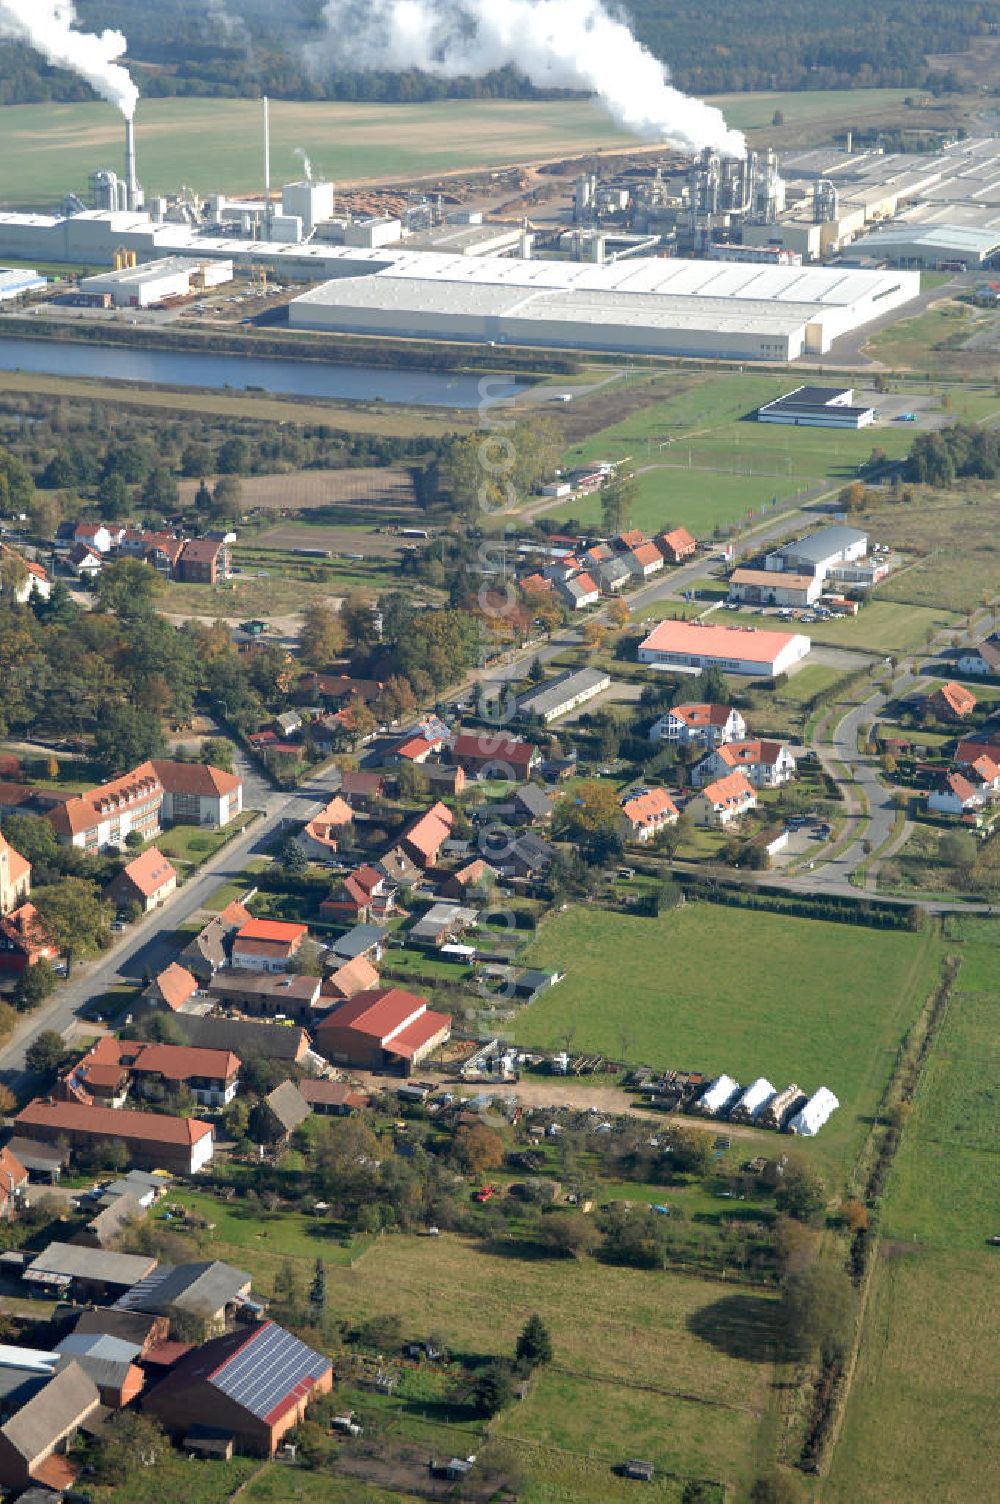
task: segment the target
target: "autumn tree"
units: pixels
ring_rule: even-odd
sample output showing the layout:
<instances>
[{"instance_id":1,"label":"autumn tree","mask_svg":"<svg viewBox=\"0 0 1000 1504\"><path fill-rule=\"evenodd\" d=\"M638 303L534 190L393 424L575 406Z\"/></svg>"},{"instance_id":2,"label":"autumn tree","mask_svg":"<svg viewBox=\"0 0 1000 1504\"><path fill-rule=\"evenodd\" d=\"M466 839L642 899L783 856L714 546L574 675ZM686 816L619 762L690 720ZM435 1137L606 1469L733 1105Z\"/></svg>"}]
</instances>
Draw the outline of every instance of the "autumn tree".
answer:
<instances>
[{"instance_id":1,"label":"autumn tree","mask_svg":"<svg viewBox=\"0 0 1000 1504\"><path fill-rule=\"evenodd\" d=\"M499 1168L504 1163L504 1148L503 1141L497 1132L482 1124L475 1124L469 1128L460 1130L455 1140L455 1156L470 1175L479 1176L491 1169Z\"/></svg>"},{"instance_id":2,"label":"autumn tree","mask_svg":"<svg viewBox=\"0 0 1000 1504\"><path fill-rule=\"evenodd\" d=\"M65 877L36 894L35 903L41 930L66 957L68 972L76 958L89 955L99 948L109 934L113 911L111 905L101 900L96 884L78 877Z\"/></svg>"},{"instance_id":3,"label":"autumn tree","mask_svg":"<svg viewBox=\"0 0 1000 1504\"><path fill-rule=\"evenodd\" d=\"M611 602L608 612L609 619L615 628L621 630L628 626L631 620L631 612L627 603L622 598L617 598Z\"/></svg>"},{"instance_id":4,"label":"autumn tree","mask_svg":"<svg viewBox=\"0 0 1000 1504\"><path fill-rule=\"evenodd\" d=\"M559 799L554 816L554 829L561 835L579 839L601 830L616 830L622 816L618 794L613 782L594 779L581 784L574 793Z\"/></svg>"},{"instance_id":5,"label":"autumn tree","mask_svg":"<svg viewBox=\"0 0 1000 1504\"><path fill-rule=\"evenodd\" d=\"M338 612L320 602L313 602L306 607L303 616L303 625L299 635L299 657L309 668L326 669L342 651L346 640L344 625Z\"/></svg>"},{"instance_id":6,"label":"autumn tree","mask_svg":"<svg viewBox=\"0 0 1000 1504\"><path fill-rule=\"evenodd\" d=\"M123 619L133 619L147 614L152 611L157 597L163 588L163 581L159 573L149 564L141 560L125 557L106 563L95 583L96 602L102 610L111 611Z\"/></svg>"},{"instance_id":7,"label":"autumn tree","mask_svg":"<svg viewBox=\"0 0 1000 1504\"><path fill-rule=\"evenodd\" d=\"M593 619L585 623L582 632L582 639L585 647L592 652L596 652L603 646L606 639L606 627L600 622Z\"/></svg>"}]
</instances>

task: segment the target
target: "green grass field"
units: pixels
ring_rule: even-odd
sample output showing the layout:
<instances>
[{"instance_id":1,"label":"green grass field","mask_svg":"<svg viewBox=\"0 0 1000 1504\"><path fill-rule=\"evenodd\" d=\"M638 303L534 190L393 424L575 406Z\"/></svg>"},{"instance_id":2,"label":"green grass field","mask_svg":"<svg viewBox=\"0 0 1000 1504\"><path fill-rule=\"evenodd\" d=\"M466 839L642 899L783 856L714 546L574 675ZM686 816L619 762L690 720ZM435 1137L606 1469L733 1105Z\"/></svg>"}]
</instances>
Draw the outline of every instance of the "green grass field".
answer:
<instances>
[{"instance_id":1,"label":"green grass field","mask_svg":"<svg viewBox=\"0 0 1000 1504\"><path fill-rule=\"evenodd\" d=\"M543 159L631 142L589 101L451 100L421 104L294 102L271 101L272 180L279 183L300 177L302 168L294 148L305 146L318 173L343 183L390 176L411 176ZM146 192L166 192L186 183L198 192L222 191L232 195L260 190L262 177L261 107L255 100L141 99L137 114L138 166ZM0 199L8 203L49 203L69 189L86 189L88 172L103 165L118 169L123 151L121 119L108 104L48 104L7 106L2 113L6 150L0 168ZM830 127L836 119L856 121L883 115L903 103L902 89L732 95L718 99L733 126L769 129L775 109L782 111L787 127L798 123Z\"/></svg>"},{"instance_id":2,"label":"green grass field","mask_svg":"<svg viewBox=\"0 0 1000 1504\"><path fill-rule=\"evenodd\" d=\"M413 176L557 156L629 142L596 107L587 102L461 101L406 105L290 102L274 99L270 111L272 182L279 183L300 179L302 166L293 149L305 147L317 173L341 183L391 176ZM259 102L249 100L149 99L140 101L136 118L138 170L147 193L171 192L185 183L198 192L222 191L232 196L261 190L263 173L262 115ZM124 150L121 118L107 104L12 105L2 112L6 150L0 168L0 199L9 203L48 203L68 190L85 191L89 171L105 165L118 171Z\"/></svg>"},{"instance_id":3,"label":"green grass field","mask_svg":"<svg viewBox=\"0 0 1000 1504\"><path fill-rule=\"evenodd\" d=\"M861 432L784 428L759 424L749 417L759 406L789 390L789 378L725 371L670 379L675 390L659 400L653 400L625 418L594 431L570 449L565 460L572 465L600 459L628 460L639 476L639 493L632 520L646 529L673 521L705 535L717 524L729 525L775 500L786 501L814 487L833 489L850 481L876 445L895 458L907 453L911 437L890 426ZM574 515L587 522L599 516L599 499L595 496L554 509L546 514L555 517Z\"/></svg>"},{"instance_id":4,"label":"green grass field","mask_svg":"<svg viewBox=\"0 0 1000 1504\"><path fill-rule=\"evenodd\" d=\"M526 958L527 965L558 966L567 976L541 1000L520 1012L514 1036L521 1043L561 1048L570 1034L573 1050L592 1049L632 1062L715 1073L725 1071L744 1083L764 1074L780 1088L794 1080L810 1092L825 1083L843 1104L809 1151L834 1168L857 1149L887 1078L899 1041L928 992L939 949L932 938L692 903L654 920L576 906L544 923Z\"/></svg>"},{"instance_id":5,"label":"green grass field","mask_svg":"<svg viewBox=\"0 0 1000 1504\"><path fill-rule=\"evenodd\" d=\"M354 1478L339 1478L328 1473L294 1470L283 1464L271 1463L239 1495L244 1504L415 1504L417 1496L390 1491L365 1484Z\"/></svg>"},{"instance_id":6,"label":"green grass field","mask_svg":"<svg viewBox=\"0 0 1000 1504\"><path fill-rule=\"evenodd\" d=\"M765 622L754 612L724 612L717 619L727 626L752 626L794 631L809 636L814 643L874 653L905 653L923 646L928 640L928 635L946 629L958 629L962 621L956 613L936 608L897 603L876 599L863 606L857 616L823 620L808 623L797 620L785 623L772 616Z\"/></svg>"},{"instance_id":7,"label":"green grass field","mask_svg":"<svg viewBox=\"0 0 1000 1504\"><path fill-rule=\"evenodd\" d=\"M160 1504L169 1499L183 1499L186 1504L227 1504L237 1489L257 1472L261 1465L259 1460L239 1456L225 1466L213 1461L190 1460L179 1453L171 1453L158 1465L147 1473L137 1470L119 1487L109 1488L96 1487L88 1481L87 1492L94 1504Z\"/></svg>"},{"instance_id":8,"label":"green grass field","mask_svg":"<svg viewBox=\"0 0 1000 1504\"><path fill-rule=\"evenodd\" d=\"M884 1198L882 1256L874 1276L857 1373L830 1477L820 1493L825 1504L844 1504L857 1499L902 1500L934 1499L960 1504L989 1495L993 1461L996 1353L1000 1339L1000 1308L996 1300L997 1250L985 1246L985 1237L997 1234L996 1191L1000 1154L996 1104L1000 1051L996 1034L997 986L1000 958L994 926L993 944L969 943L945 1021L925 1070Z\"/></svg>"},{"instance_id":9,"label":"green grass field","mask_svg":"<svg viewBox=\"0 0 1000 1504\"><path fill-rule=\"evenodd\" d=\"M745 1485L772 1377L773 1300L765 1294L727 1292L724 1286L696 1278L603 1265L594 1260L525 1259L483 1252L472 1243L446 1235L436 1239L384 1237L351 1269L329 1271L328 1298L332 1310L354 1321L365 1315L399 1312L406 1336L423 1336L436 1327L460 1353L511 1352L518 1332L531 1311L541 1311L552 1333L558 1369L533 1386L527 1399L501 1416L494 1429L527 1452L529 1471L540 1484L551 1475L555 1491L530 1492L528 1498L593 1504L630 1497L608 1468L628 1456L649 1456L660 1468Z\"/></svg>"}]
</instances>

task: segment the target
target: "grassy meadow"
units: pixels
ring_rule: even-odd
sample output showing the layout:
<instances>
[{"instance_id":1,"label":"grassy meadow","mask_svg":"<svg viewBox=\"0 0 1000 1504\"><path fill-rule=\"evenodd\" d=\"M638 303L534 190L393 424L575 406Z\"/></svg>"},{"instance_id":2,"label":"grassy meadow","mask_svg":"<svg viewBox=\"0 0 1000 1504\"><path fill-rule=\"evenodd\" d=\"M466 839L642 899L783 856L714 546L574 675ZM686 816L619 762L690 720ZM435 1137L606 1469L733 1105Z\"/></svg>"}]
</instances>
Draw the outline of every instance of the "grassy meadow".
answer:
<instances>
[{"instance_id":1,"label":"grassy meadow","mask_svg":"<svg viewBox=\"0 0 1000 1504\"><path fill-rule=\"evenodd\" d=\"M408 1338L442 1329L455 1350L475 1355L511 1351L528 1314L542 1312L554 1338L555 1367L534 1384L526 1400L502 1414L493 1429L524 1454L528 1471L539 1481L553 1475L552 1491L539 1485L527 1498L597 1504L630 1496L609 1470L626 1456L647 1456L665 1471L745 1485L751 1469L755 1435L767 1405L773 1370L774 1298L767 1294L731 1293L717 1283L667 1273L614 1267L592 1260L526 1259L485 1252L466 1240L446 1235L434 1240L399 1236L381 1239L350 1269L330 1269L327 1294L331 1310L350 1319L397 1312Z\"/></svg>"},{"instance_id":2,"label":"grassy meadow","mask_svg":"<svg viewBox=\"0 0 1000 1504\"><path fill-rule=\"evenodd\" d=\"M779 1088L795 1080L808 1092L826 1084L843 1104L809 1151L834 1168L858 1147L890 1071L900 1039L926 997L937 968L938 945L931 936L896 933L694 903L651 920L575 906L545 922L526 956L527 964L559 967L566 979L519 1014L514 1033L519 1043L560 1048L571 1035L573 1050L597 1050L633 1063L731 1074L744 1083L764 1074Z\"/></svg>"},{"instance_id":3,"label":"grassy meadow","mask_svg":"<svg viewBox=\"0 0 1000 1504\"><path fill-rule=\"evenodd\" d=\"M992 944L974 941L966 947L956 987L909 1117L883 1202L881 1258L875 1271L855 1381L830 1475L819 1494L825 1504L845 1504L859 1498L899 1501L931 1498L955 1504L988 1496L993 1469L996 1352L1000 1341L1000 1311L996 1299L997 1250L985 1243L1000 1230L996 1194L1000 1156L996 1111L1000 1048L997 1042L1000 972L1000 939L993 924Z\"/></svg>"},{"instance_id":4,"label":"grassy meadow","mask_svg":"<svg viewBox=\"0 0 1000 1504\"><path fill-rule=\"evenodd\" d=\"M759 424L751 417L758 407L789 390L789 377L723 371L672 378L666 396L657 396L667 383L650 384L657 397L626 416L592 432L571 447L566 458L570 466L600 459L629 460L638 475L638 495L632 521L648 531L669 522L685 525L704 537L718 524L726 526L766 507L773 499L784 503L805 491L835 489L853 479L876 445L895 458L906 454L913 436L889 426L857 432L786 428ZM594 496L553 508L547 515L593 521L600 516L599 498Z\"/></svg>"}]
</instances>

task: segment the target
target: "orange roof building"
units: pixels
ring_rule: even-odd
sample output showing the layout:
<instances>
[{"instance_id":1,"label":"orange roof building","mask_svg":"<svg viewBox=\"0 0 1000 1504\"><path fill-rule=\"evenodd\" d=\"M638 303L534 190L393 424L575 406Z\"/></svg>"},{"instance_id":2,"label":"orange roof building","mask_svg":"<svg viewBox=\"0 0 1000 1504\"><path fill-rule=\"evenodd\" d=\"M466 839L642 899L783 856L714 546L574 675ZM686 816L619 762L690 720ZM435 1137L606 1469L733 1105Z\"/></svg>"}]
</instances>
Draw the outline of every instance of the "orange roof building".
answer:
<instances>
[{"instance_id":1,"label":"orange roof building","mask_svg":"<svg viewBox=\"0 0 1000 1504\"><path fill-rule=\"evenodd\" d=\"M449 1015L430 1011L425 998L395 987L362 991L330 1012L316 1030L315 1045L331 1062L369 1069L396 1069L407 1075L424 1059L450 1037L451 1019Z\"/></svg>"},{"instance_id":2,"label":"orange roof building","mask_svg":"<svg viewBox=\"0 0 1000 1504\"><path fill-rule=\"evenodd\" d=\"M339 843L350 828L354 818L354 813L351 807L340 795L336 795L323 810L306 824L300 836L300 843L307 856L313 860L324 861L333 859L338 851Z\"/></svg>"},{"instance_id":3,"label":"orange roof building","mask_svg":"<svg viewBox=\"0 0 1000 1504\"><path fill-rule=\"evenodd\" d=\"M35 907L29 900L0 919L0 972L18 974L41 960L55 960L58 955L58 949L44 928Z\"/></svg>"},{"instance_id":4,"label":"orange roof building","mask_svg":"<svg viewBox=\"0 0 1000 1504\"><path fill-rule=\"evenodd\" d=\"M159 1168L183 1174L194 1174L212 1160L214 1149L213 1125L193 1118L173 1117L159 1113L137 1112L35 1098L15 1119L18 1135L50 1144L65 1139L71 1149L87 1148L104 1140L124 1141L132 1167L152 1170Z\"/></svg>"},{"instance_id":5,"label":"orange roof building","mask_svg":"<svg viewBox=\"0 0 1000 1504\"><path fill-rule=\"evenodd\" d=\"M156 846L151 846L125 866L106 888L106 897L121 905L128 906L137 903L145 913L162 904L174 892L177 882L177 874L171 863Z\"/></svg>"},{"instance_id":6,"label":"orange roof building","mask_svg":"<svg viewBox=\"0 0 1000 1504\"><path fill-rule=\"evenodd\" d=\"M644 844L653 839L667 826L675 823L679 817L679 810L666 788L640 789L622 800L622 814L626 837Z\"/></svg>"},{"instance_id":7,"label":"orange roof building","mask_svg":"<svg viewBox=\"0 0 1000 1504\"><path fill-rule=\"evenodd\" d=\"M186 1089L200 1106L219 1107L229 1105L236 1093L241 1060L230 1050L129 1040L104 1035L59 1082L59 1095L65 1100L87 1105L95 1103L121 1107L130 1088L151 1082L160 1083L172 1089Z\"/></svg>"},{"instance_id":8,"label":"orange roof building","mask_svg":"<svg viewBox=\"0 0 1000 1504\"><path fill-rule=\"evenodd\" d=\"M704 826L725 826L756 806L757 797L754 789L742 772L736 771L711 783L689 801L688 808L696 824Z\"/></svg>"},{"instance_id":9,"label":"orange roof building","mask_svg":"<svg viewBox=\"0 0 1000 1504\"><path fill-rule=\"evenodd\" d=\"M683 526L667 531L661 532L657 537L656 542L665 559L670 562L678 563L691 556L696 552L697 542Z\"/></svg>"},{"instance_id":10,"label":"orange roof building","mask_svg":"<svg viewBox=\"0 0 1000 1504\"><path fill-rule=\"evenodd\" d=\"M955 721L967 718L975 709L978 702L975 695L963 685L950 680L928 697L927 704L929 709L941 719Z\"/></svg>"},{"instance_id":11,"label":"orange roof building","mask_svg":"<svg viewBox=\"0 0 1000 1504\"><path fill-rule=\"evenodd\" d=\"M0 916L6 914L23 902L31 892L31 865L0 833Z\"/></svg>"},{"instance_id":12,"label":"orange roof building","mask_svg":"<svg viewBox=\"0 0 1000 1504\"><path fill-rule=\"evenodd\" d=\"M252 919L238 931L233 941L231 961L234 967L255 971L282 971L299 951L308 934L307 925L259 919Z\"/></svg>"},{"instance_id":13,"label":"orange roof building","mask_svg":"<svg viewBox=\"0 0 1000 1504\"><path fill-rule=\"evenodd\" d=\"M726 673L772 679L787 671L809 653L811 644L807 635L746 628L737 628L666 619L660 622L638 647L638 662L661 668L695 672L714 667Z\"/></svg>"},{"instance_id":14,"label":"orange roof building","mask_svg":"<svg viewBox=\"0 0 1000 1504\"><path fill-rule=\"evenodd\" d=\"M439 801L405 829L399 843L407 855L420 867L431 868L436 864L443 843L450 838L454 822L454 814L448 807Z\"/></svg>"}]
</instances>

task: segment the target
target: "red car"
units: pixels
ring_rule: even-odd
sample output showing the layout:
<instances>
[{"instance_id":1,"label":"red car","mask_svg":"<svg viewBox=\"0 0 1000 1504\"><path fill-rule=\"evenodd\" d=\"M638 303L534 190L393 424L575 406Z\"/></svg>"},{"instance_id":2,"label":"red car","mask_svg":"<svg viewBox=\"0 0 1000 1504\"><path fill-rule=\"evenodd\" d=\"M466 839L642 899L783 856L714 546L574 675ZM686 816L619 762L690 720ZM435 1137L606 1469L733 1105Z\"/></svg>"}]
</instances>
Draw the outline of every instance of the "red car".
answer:
<instances>
[{"instance_id":1,"label":"red car","mask_svg":"<svg viewBox=\"0 0 1000 1504\"><path fill-rule=\"evenodd\" d=\"M480 1203L484 1203L493 1197L497 1188L493 1185L487 1184L474 1193L474 1199Z\"/></svg>"}]
</instances>

